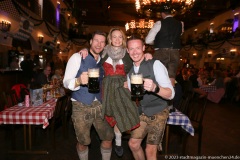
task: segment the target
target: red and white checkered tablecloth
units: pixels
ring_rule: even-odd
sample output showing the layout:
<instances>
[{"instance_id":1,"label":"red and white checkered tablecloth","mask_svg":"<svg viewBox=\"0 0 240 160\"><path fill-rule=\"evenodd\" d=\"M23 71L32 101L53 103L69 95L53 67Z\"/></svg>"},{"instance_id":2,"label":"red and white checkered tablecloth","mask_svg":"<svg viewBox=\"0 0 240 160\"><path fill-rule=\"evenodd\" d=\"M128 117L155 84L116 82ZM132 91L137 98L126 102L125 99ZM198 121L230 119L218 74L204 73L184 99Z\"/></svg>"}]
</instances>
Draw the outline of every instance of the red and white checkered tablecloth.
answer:
<instances>
[{"instance_id":1,"label":"red and white checkered tablecloth","mask_svg":"<svg viewBox=\"0 0 240 160\"><path fill-rule=\"evenodd\" d=\"M199 88L206 92L216 92L217 89L215 85L204 85Z\"/></svg>"},{"instance_id":2,"label":"red and white checkered tablecloth","mask_svg":"<svg viewBox=\"0 0 240 160\"><path fill-rule=\"evenodd\" d=\"M41 125L42 123L44 130L49 124L48 120L52 118L55 109L56 103L56 99L50 99L50 100L37 107L35 106L26 107L22 106L23 107L18 106L14 106L6 109L4 111L0 112L0 124L30 124Z\"/></svg>"}]
</instances>

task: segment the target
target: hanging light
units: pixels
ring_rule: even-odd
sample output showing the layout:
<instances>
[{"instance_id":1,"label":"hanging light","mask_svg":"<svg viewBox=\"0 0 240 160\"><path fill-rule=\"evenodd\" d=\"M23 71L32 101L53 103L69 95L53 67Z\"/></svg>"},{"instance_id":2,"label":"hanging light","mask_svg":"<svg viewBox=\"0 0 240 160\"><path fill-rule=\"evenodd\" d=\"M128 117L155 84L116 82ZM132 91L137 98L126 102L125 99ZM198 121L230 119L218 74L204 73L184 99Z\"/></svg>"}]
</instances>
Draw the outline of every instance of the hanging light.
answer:
<instances>
[{"instance_id":1,"label":"hanging light","mask_svg":"<svg viewBox=\"0 0 240 160\"><path fill-rule=\"evenodd\" d=\"M126 23L125 28L127 32L127 36L129 36L133 34L138 34L142 37L140 38L145 38L145 37L149 31L153 26L154 25L154 21L152 20L139 19L139 21L134 20L130 20L132 21Z\"/></svg>"},{"instance_id":2,"label":"hanging light","mask_svg":"<svg viewBox=\"0 0 240 160\"><path fill-rule=\"evenodd\" d=\"M166 5L170 6L172 10L172 14L181 14L185 13L188 9L192 8L193 4L194 4L195 0L135 0L135 5L136 9L139 14L146 14L146 10L151 11L151 16L155 16L153 14L159 15L158 14L159 10L160 12L160 7Z\"/></svg>"}]
</instances>

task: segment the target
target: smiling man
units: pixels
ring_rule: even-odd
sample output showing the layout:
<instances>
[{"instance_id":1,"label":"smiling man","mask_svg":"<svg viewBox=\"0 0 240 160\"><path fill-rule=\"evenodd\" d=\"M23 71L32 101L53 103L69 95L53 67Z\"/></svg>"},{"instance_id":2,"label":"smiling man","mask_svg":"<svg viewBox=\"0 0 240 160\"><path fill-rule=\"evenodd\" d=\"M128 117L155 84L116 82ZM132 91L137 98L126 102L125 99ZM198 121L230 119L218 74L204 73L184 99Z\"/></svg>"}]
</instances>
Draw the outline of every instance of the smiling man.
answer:
<instances>
[{"instance_id":1,"label":"smiling man","mask_svg":"<svg viewBox=\"0 0 240 160\"><path fill-rule=\"evenodd\" d=\"M128 39L127 44L127 50L129 54L133 61L133 66L128 75L128 85L130 89L130 78L129 76L133 73L141 73L145 77L149 77L144 79L144 86L145 92L143 98L140 102L139 108L140 118L140 127L132 131L130 140L129 141L129 146L136 160L144 160L145 156L143 150L141 146L142 141L147 135L146 148L146 158L149 160L157 160L157 153L158 145L162 146L161 145L163 135L165 128L166 123L169 113L167 101L173 98L175 93L173 87L169 78L167 70L165 66L158 60L153 59L146 61L144 55L145 46L142 40L138 37L134 35Z\"/></svg>"},{"instance_id":2,"label":"smiling man","mask_svg":"<svg viewBox=\"0 0 240 160\"><path fill-rule=\"evenodd\" d=\"M103 77L103 70L100 61L101 58L99 54L102 52L106 44L106 33L98 31L94 32L91 40L90 41L90 47L88 55L85 59L82 59L81 55L78 53L73 54L68 61L63 81L64 87L73 91L71 99L72 101L72 119L74 126L75 131L78 142L76 147L78 154L80 160L88 160L88 146L91 141L90 136L91 126L93 125L98 133L99 137L102 141L101 146L102 160L110 160L112 148L112 140L114 136L112 128L108 124L102 117L101 90L97 93L90 93L87 86L88 80L88 68L98 68L100 71L100 75L99 80L101 85Z\"/></svg>"}]
</instances>

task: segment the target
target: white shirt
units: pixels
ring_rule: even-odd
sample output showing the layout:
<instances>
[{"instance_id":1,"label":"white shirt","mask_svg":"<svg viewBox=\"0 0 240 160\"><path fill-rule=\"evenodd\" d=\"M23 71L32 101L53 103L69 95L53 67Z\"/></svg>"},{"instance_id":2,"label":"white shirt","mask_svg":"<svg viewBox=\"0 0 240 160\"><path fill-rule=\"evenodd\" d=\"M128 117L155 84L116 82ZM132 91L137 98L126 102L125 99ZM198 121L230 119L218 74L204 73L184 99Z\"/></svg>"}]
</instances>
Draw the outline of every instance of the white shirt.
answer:
<instances>
[{"instance_id":1,"label":"white shirt","mask_svg":"<svg viewBox=\"0 0 240 160\"><path fill-rule=\"evenodd\" d=\"M80 86L79 86L75 88L75 82L76 78L75 78L79 69L81 65L81 62L82 58L80 54L78 53L74 53L70 58L68 61L66 68L64 77L63 82L64 87L70 90L75 91L80 89ZM99 63L100 59L101 59L99 55L97 63Z\"/></svg>"},{"instance_id":2,"label":"white shirt","mask_svg":"<svg viewBox=\"0 0 240 160\"><path fill-rule=\"evenodd\" d=\"M240 78L240 72L235 76L238 78Z\"/></svg>"},{"instance_id":3,"label":"white shirt","mask_svg":"<svg viewBox=\"0 0 240 160\"><path fill-rule=\"evenodd\" d=\"M146 38L145 39L145 43L148 44L153 45L154 43L155 38L158 32L160 31L161 27L161 21L159 21L155 22L155 23L149 32ZM164 18L164 19L170 17L174 17L171 15L169 15Z\"/></svg>"},{"instance_id":4,"label":"white shirt","mask_svg":"<svg viewBox=\"0 0 240 160\"><path fill-rule=\"evenodd\" d=\"M105 62L110 64L113 65L113 61L111 57L108 57L106 61ZM122 59L120 59L118 63L120 65L124 64L123 63Z\"/></svg>"},{"instance_id":5,"label":"white shirt","mask_svg":"<svg viewBox=\"0 0 240 160\"><path fill-rule=\"evenodd\" d=\"M170 98L168 99L173 99L175 95L175 92L172 85L168 75L168 72L165 66L158 60L156 60L153 65L153 69L155 78L159 86L166 88L170 88L172 92L172 94ZM137 73L138 73L139 69L140 66L135 66L133 62L134 72ZM131 87L129 74L128 76L128 86L130 90Z\"/></svg>"},{"instance_id":6,"label":"white shirt","mask_svg":"<svg viewBox=\"0 0 240 160\"><path fill-rule=\"evenodd\" d=\"M199 77L197 78L198 84L198 85L200 88L203 84L203 82L201 78Z\"/></svg>"}]
</instances>

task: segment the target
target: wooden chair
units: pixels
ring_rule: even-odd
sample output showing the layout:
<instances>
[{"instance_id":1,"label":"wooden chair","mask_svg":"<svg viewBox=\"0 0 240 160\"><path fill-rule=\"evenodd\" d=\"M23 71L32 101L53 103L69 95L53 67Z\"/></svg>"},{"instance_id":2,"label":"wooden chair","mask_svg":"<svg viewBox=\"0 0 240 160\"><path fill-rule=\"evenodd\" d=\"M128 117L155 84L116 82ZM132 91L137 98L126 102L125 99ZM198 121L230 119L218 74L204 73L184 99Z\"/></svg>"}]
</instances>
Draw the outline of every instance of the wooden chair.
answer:
<instances>
[{"instance_id":1,"label":"wooden chair","mask_svg":"<svg viewBox=\"0 0 240 160\"><path fill-rule=\"evenodd\" d=\"M11 89L11 90L15 90L17 97L18 102L23 102L25 98L25 95L29 95L29 91L25 85L23 84L16 84L12 86Z\"/></svg>"},{"instance_id":2,"label":"wooden chair","mask_svg":"<svg viewBox=\"0 0 240 160\"><path fill-rule=\"evenodd\" d=\"M70 118L71 118L72 110L72 103L70 95L68 95L67 104L64 111L64 118L63 122L64 132L64 137L67 137L68 139L68 134L69 124L68 126L69 122Z\"/></svg>"},{"instance_id":3,"label":"wooden chair","mask_svg":"<svg viewBox=\"0 0 240 160\"><path fill-rule=\"evenodd\" d=\"M180 111L185 114L187 110L187 107L191 99L192 97L193 99L194 94L191 81L187 80L185 80L182 85L182 96L180 101L177 107L176 105L176 108Z\"/></svg>"},{"instance_id":4,"label":"wooden chair","mask_svg":"<svg viewBox=\"0 0 240 160\"><path fill-rule=\"evenodd\" d=\"M185 80L182 85L182 88L183 96L185 96L189 94L189 92L192 92L193 91L192 82L188 80Z\"/></svg>"},{"instance_id":5,"label":"wooden chair","mask_svg":"<svg viewBox=\"0 0 240 160\"><path fill-rule=\"evenodd\" d=\"M7 92L3 92L3 97L5 108L8 108L18 104L18 101L16 93L14 90L11 90Z\"/></svg>"},{"instance_id":6,"label":"wooden chair","mask_svg":"<svg viewBox=\"0 0 240 160\"><path fill-rule=\"evenodd\" d=\"M69 100L68 96L64 95L66 96L59 97L57 100L55 109L53 117L49 120L49 126L47 127L48 131L49 133L50 131L50 136L52 143L52 145L55 149L56 147L55 141L56 143L55 136L55 132L58 126L62 125L62 127L64 123L65 109L67 105L68 101L68 98ZM64 132L64 126L63 128L63 134Z\"/></svg>"},{"instance_id":7,"label":"wooden chair","mask_svg":"<svg viewBox=\"0 0 240 160\"><path fill-rule=\"evenodd\" d=\"M184 93L181 98L180 102L178 106L175 106L176 109L186 115L187 115L188 109L190 107L190 103L194 97L195 96L194 92L188 89L185 89ZM180 137L182 146L182 153L184 156L185 148L184 150L185 140L186 138L189 133L188 133L179 125L170 125L169 124L168 129L170 133ZM166 136L165 140L165 144L166 146L168 142L166 140L169 139L170 135L169 133L167 136L167 132L166 131L166 135L167 137L168 135L168 139ZM168 146L164 149L167 150L168 150L167 148Z\"/></svg>"},{"instance_id":8,"label":"wooden chair","mask_svg":"<svg viewBox=\"0 0 240 160\"><path fill-rule=\"evenodd\" d=\"M3 92L2 94L3 96L4 106L3 104L4 108L3 109L9 108L18 104L17 96L15 90L11 90L7 92ZM4 127L6 131L6 136L11 135L12 149L15 149L16 147L16 139L15 141L16 134L15 136L16 131L16 127L20 126L18 125L5 125Z\"/></svg>"},{"instance_id":9,"label":"wooden chair","mask_svg":"<svg viewBox=\"0 0 240 160\"><path fill-rule=\"evenodd\" d=\"M198 155L201 155L201 151L202 137L203 126L202 123L204 116L206 108L207 100L207 98L199 98L193 97L190 102L189 105L187 112L187 116L188 116L191 122L194 129L195 134L198 134ZM184 156L187 140L187 138L189 134L185 134L184 138L183 139L183 144L182 153Z\"/></svg>"},{"instance_id":10,"label":"wooden chair","mask_svg":"<svg viewBox=\"0 0 240 160\"><path fill-rule=\"evenodd\" d=\"M60 128L61 126L62 131L61 133L65 134L64 127L64 123L65 109L67 105L68 101L68 96L64 95L66 96L59 97L57 100L54 112L52 118L48 120L49 124L46 129L43 130L41 125L34 125L32 126L33 138L33 143L36 143L37 141L36 137L37 138L39 133L42 134L47 134L47 138L50 145L55 149L56 149L56 129Z\"/></svg>"},{"instance_id":11,"label":"wooden chair","mask_svg":"<svg viewBox=\"0 0 240 160\"><path fill-rule=\"evenodd\" d=\"M190 91L186 92L188 93L183 94L183 95L178 106L176 106L176 109L180 111L185 114L187 114L188 109L189 105L190 102L194 95L194 92Z\"/></svg>"}]
</instances>

